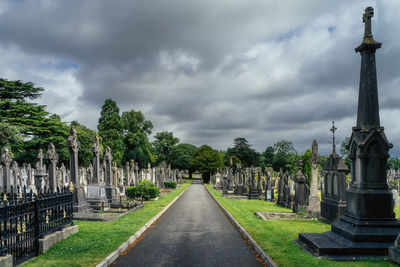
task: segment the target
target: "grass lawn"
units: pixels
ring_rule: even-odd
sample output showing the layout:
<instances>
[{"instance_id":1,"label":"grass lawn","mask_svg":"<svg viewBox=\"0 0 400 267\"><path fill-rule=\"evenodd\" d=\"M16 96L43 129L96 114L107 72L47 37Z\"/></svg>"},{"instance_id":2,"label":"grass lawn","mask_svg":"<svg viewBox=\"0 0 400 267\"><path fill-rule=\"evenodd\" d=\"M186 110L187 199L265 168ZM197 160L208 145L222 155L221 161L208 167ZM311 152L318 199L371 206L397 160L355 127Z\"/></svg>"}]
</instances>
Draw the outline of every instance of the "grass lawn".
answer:
<instances>
[{"instance_id":1,"label":"grass lawn","mask_svg":"<svg viewBox=\"0 0 400 267\"><path fill-rule=\"evenodd\" d=\"M95 266L117 248L167 205L191 183L190 181L168 194L161 197L156 201L145 201L145 207L111 222L99 222L75 221L75 224L79 226L79 232L56 244L47 252L25 263L24 266L59 266Z\"/></svg>"},{"instance_id":2,"label":"grass lawn","mask_svg":"<svg viewBox=\"0 0 400 267\"><path fill-rule=\"evenodd\" d=\"M331 227L327 224L314 220L276 220L264 221L253 214L255 211L274 212L291 212L291 210L266 201L256 200L247 201L245 200L232 200L224 197L217 191L213 189L210 185L206 185L207 188L239 223L279 266L360 266L397 266L387 261L370 260L366 261L332 261L324 259L317 259L305 252L292 241L298 237L298 233L313 233L329 231Z\"/></svg>"}]
</instances>

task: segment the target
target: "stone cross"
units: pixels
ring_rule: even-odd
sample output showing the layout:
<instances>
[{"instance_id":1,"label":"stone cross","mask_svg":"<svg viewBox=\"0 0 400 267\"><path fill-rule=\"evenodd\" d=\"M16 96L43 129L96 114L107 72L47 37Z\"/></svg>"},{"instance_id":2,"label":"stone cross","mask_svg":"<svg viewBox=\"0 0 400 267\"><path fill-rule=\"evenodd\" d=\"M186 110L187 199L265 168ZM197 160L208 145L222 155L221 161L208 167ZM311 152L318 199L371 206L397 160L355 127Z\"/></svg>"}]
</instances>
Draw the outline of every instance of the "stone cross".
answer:
<instances>
[{"instance_id":1,"label":"stone cross","mask_svg":"<svg viewBox=\"0 0 400 267\"><path fill-rule=\"evenodd\" d=\"M38 160L38 161L36 164L36 170L34 175L35 181L35 187L36 185L37 189L41 189L42 187L42 183L43 179L48 175L45 172L45 167L43 163L43 157L44 159L43 153L41 149L40 148L37 156Z\"/></svg>"},{"instance_id":2,"label":"stone cross","mask_svg":"<svg viewBox=\"0 0 400 267\"><path fill-rule=\"evenodd\" d=\"M67 144L68 147L70 152L70 180L74 185L78 183L79 175L78 156L78 152L80 145L80 143L77 137L77 135L76 130L72 127L71 126L70 132L70 136L68 137Z\"/></svg>"},{"instance_id":3,"label":"stone cross","mask_svg":"<svg viewBox=\"0 0 400 267\"><path fill-rule=\"evenodd\" d=\"M372 7L367 7L364 12L363 15L362 20L363 18L363 22L365 25L365 29L364 38L372 37L371 20L371 19L374 15L374 11Z\"/></svg>"},{"instance_id":4,"label":"stone cross","mask_svg":"<svg viewBox=\"0 0 400 267\"><path fill-rule=\"evenodd\" d=\"M58 183L57 185L56 176L56 165L58 161L59 157L57 153L56 152L54 144L51 142L48 147L48 149L46 155L46 159L48 160L49 164L49 187L50 187L54 190L56 190Z\"/></svg>"},{"instance_id":5,"label":"stone cross","mask_svg":"<svg viewBox=\"0 0 400 267\"><path fill-rule=\"evenodd\" d=\"M38 170L42 170L44 169L43 166L43 157L44 159L43 153L41 149L40 148L37 156L37 157L39 161L38 162Z\"/></svg>"},{"instance_id":6,"label":"stone cross","mask_svg":"<svg viewBox=\"0 0 400 267\"><path fill-rule=\"evenodd\" d=\"M110 147L107 146L106 151L104 158L106 168L105 169L105 177L107 187L112 185L111 177L112 173L111 173L112 171L111 167L112 163L112 158L111 151Z\"/></svg>"},{"instance_id":7,"label":"stone cross","mask_svg":"<svg viewBox=\"0 0 400 267\"><path fill-rule=\"evenodd\" d=\"M331 153L336 154L336 149L335 136L335 132L337 129L334 124L334 121L332 121L332 128L329 130L332 132L333 138L332 137L333 141L332 144L333 148L333 152Z\"/></svg>"},{"instance_id":8,"label":"stone cross","mask_svg":"<svg viewBox=\"0 0 400 267\"><path fill-rule=\"evenodd\" d=\"M16 189L19 183L20 187L22 186L21 182L19 178L19 169L17 161L16 163L15 161L12 167L13 181L14 189Z\"/></svg>"},{"instance_id":9,"label":"stone cross","mask_svg":"<svg viewBox=\"0 0 400 267\"><path fill-rule=\"evenodd\" d=\"M100 180L100 157L101 149L99 143L99 139L97 135L94 137L93 144L91 150L93 153L93 179L92 181L94 184L98 184Z\"/></svg>"}]
</instances>

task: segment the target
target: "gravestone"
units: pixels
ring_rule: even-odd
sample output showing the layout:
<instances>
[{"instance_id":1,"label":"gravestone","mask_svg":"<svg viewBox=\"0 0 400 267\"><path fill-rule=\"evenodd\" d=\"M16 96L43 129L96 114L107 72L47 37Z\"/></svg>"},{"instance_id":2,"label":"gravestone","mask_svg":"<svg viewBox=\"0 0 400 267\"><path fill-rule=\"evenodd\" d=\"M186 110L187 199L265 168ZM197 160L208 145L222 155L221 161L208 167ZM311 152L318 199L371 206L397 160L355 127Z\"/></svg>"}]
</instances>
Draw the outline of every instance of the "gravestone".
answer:
<instances>
[{"instance_id":1,"label":"gravestone","mask_svg":"<svg viewBox=\"0 0 400 267\"><path fill-rule=\"evenodd\" d=\"M335 139L334 135L336 128L333 123L331 130L333 134L333 150L326 163L323 167L325 174L323 178L323 188L321 196L322 199L321 204L321 215L320 220L328 223L332 223L338 220L344 214L346 207L346 197L345 192L347 188L346 183L346 174L348 169L345 163L341 157L336 153L335 144Z\"/></svg>"},{"instance_id":2,"label":"gravestone","mask_svg":"<svg viewBox=\"0 0 400 267\"><path fill-rule=\"evenodd\" d=\"M305 184L307 180L306 179L304 175L301 171L302 165L302 161L301 158L298 162L298 171L295 176L294 180L295 184L295 202L292 208L293 212L297 213L298 212L307 212L306 199L306 191Z\"/></svg>"},{"instance_id":3,"label":"gravestone","mask_svg":"<svg viewBox=\"0 0 400 267\"><path fill-rule=\"evenodd\" d=\"M54 144L51 142L48 147L48 149L46 155L46 159L48 160L49 166L49 174L48 172L49 178L49 186L52 190L56 190L58 185L56 178L56 165L58 162L58 155L56 152Z\"/></svg>"},{"instance_id":4,"label":"gravestone","mask_svg":"<svg viewBox=\"0 0 400 267\"><path fill-rule=\"evenodd\" d=\"M91 150L93 154L92 165L93 170L91 183L88 184L87 189L87 200L90 204L90 208L98 210L103 207L107 208L109 207L104 182L101 181L100 174L100 169L101 167L100 162L100 158L101 150L98 136L95 136L93 142Z\"/></svg>"},{"instance_id":5,"label":"gravestone","mask_svg":"<svg viewBox=\"0 0 400 267\"><path fill-rule=\"evenodd\" d=\"M320 256L352 256L356 255L379 256L388 255L389 247L393 246L395 240L400 232L400 224L396 219L393 210L393 200L392 193L388 187L386 172L387 160L389 156L388 152L392 145L388 141L380 124L378 100L378 92L376 72L375 53L377 49L381 47L381 43L376 42L373 38L371 30L371 22L374 12L372 7L367 7L363 16L363 21L365 25L365 32L363 42L354 50L362 54L357 119L356 127L353 127L348 147L351 164L351 180L349 188L346 192L346 198L347 204L345 213L338 221L333 223L331 231L320 234L311 233L305 234L299 234L299 240L316 254Z\"/></svg>"},{"instance_id":6,"label":"gravestone","mask_svg":"<svg viewBox=\"0 0 400 267\"><path fill-rule=\"evenodd\" d=\"M312 218L318 218L320 215L320 210L321 208L320 203L320 199L318 193L318 165L320 161L318 153L318 145L316 141L317 140L313 140L312 149L312 154L310 159L312 171L311 183L311 187L309 199L309 203L307 213L308 211L308 216Z\"/></svg>"},{"instance_id":7,"label":"gravestone","mask_svg":"<svg viewBox=\"0 0 400 267\"><path fill-rule=\"evenodd\" d=\"M90 211L89 208L89 204L86 199L86 194L83 187L79 183L78 151L80 146L80 143L77 137L76 130L72 127L71 127L69 136L67 142L67 147L69 148L70 156L70 177L71 175L70 186L71 190L73 190L73 208L74 212L81 212L85 213Z\"/></svg>"},{"instance_id":8,"label":"gravestone","mask_svg":"<svg viewBox=\"0 0 400 267\"><path fill-rule=\"evenodd\" d=\"M117 190L115 186L114 186L112 164L112 158L111 151L110 147L107 146L105 156L104 154L105 168L105 178L106 182L105 186L105 190L108 203L119 202L117 198Z\"/></svg>"},{"instance_id":9,"label":"gravestone","mask_svg":"<svg viewBox=\"0 0 400 267\"><path fill-rule=\"evenodd\" d=\"M11 156L7 147L3 147L1 155L1 164L3 168L3 188L5 188L7 192L10 192L11 181L10 168L10 167L12 160Z\"/></svg>"},{"instance_id":10,"label":"gravestone","mask_svg":"<svg viewBox=\"0 0 400 267\"><path fill-rule=\"evenodd\" d=\"M254 200L259 199L259 191L256 184L256 169L253 167L250 168L251 179L249 188L248 199Z\"/></svg>"},{"instance_id":11,"label":"gravestone","mask_svg":"<svg viewBox=\"0 0 400 267\"><path fill-rule=\"evenodd\" d=\"M38 161L36 165L36 169L34 175L35 186L37 191L43 189L43 183L44 183L47 176L46 169L43 163L43 157L44 159L43 153L41 149L40 148L37 156L38 160Z\"/></svg>"}]
</instances>

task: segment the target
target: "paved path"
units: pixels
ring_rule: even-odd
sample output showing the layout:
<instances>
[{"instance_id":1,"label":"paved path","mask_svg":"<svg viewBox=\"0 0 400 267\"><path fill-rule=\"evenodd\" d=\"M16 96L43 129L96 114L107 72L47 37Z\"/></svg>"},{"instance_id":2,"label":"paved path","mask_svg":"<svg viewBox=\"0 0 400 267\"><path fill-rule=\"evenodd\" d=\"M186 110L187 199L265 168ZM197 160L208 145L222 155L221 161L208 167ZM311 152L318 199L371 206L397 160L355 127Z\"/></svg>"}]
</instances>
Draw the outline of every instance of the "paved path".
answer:
<instances>
[{"instance_id":1,"label":"paved path","mask_svg":"<svg viewBox=\"0 0 400 267\"><path fill-rule=\"evenodd\" d=\"M255 255L236 230L222 212L208 193L202 184L193 184L189 188L173 206L156 222L154 226L145 233L143 239L126 252L125 256L120 256L112 266L231 266L262 266L257 260Z\"/></svg>"}]
</instances>

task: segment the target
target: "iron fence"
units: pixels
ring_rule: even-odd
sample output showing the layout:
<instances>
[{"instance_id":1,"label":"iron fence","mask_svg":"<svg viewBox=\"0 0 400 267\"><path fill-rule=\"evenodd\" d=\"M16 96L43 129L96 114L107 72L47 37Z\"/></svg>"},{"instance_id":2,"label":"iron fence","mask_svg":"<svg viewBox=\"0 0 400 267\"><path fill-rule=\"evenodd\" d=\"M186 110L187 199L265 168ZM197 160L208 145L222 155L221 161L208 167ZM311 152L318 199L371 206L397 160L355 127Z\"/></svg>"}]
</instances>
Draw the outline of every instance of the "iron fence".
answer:
<instances>
[{"instance_id":1,"label":"iron fence","mask_svg":"<svg viewBox=\"0 0 400 267\"><path fill-rule=\"evenodd\" d=\"M3 256L9 254L13 255L13 263L16 265L39 254L39 238L43 238L45 235L61 229L68 225L73 225L73 210L72 193L66 188L62 188L58 187L56 190L44 188L43 190L39 190L34 194L32 189L27 192L26 186L22 189L18 187L15 189L11 187L10 192L6 194L5 190L1 195L0 210L0 255Z\"/></svg>"}]
</instances>

